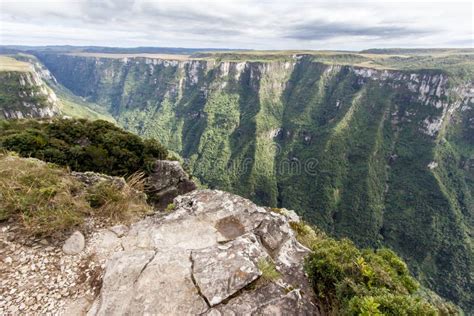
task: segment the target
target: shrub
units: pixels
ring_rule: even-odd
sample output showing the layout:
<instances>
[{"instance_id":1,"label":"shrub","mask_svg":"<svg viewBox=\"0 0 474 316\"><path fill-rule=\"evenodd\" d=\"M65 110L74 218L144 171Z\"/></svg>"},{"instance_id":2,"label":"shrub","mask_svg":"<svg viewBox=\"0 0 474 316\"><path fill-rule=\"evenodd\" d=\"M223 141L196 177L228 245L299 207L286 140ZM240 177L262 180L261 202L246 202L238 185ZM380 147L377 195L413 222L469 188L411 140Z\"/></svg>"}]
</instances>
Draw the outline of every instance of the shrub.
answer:
<instances>
[{"instance_id":1,"label":"shrub","mask_svg":"<svg viewBox=\"0 0 474 316\"><path fill-rule=\"evenodd\" d=\"M89 121L82 119L56 119L52 121L22 120L0 121L0 147L8 150L17 152L23 157L32 157L62 165L67 166L76 171L93 171L112 175L123 176L132 174L137 171L147 172L149 164L156 159L166 159L167 151L157 140L143 140L134 134L127 132L108 122L100 120L94 121Z\"/></svg>"},{"instance_id":2,"label":"shrub","mask_svg":"<svg viewBox=\"0 0 474 316\"><path fill-rule=\"evenodd\" d=\"M418 297L403 295L398 295L390 293L388 293L375 296L356 296L349 301L348 306L348 314L357 315L391 315L395 316L402 315L411 315L415 316L422 315L438 315L437 310L431 305L429 303Z\"/></svg>"},{"instance_id":3,"label":"shrub","mask_svg":"<svg viewBox=\"0 0 474 316\"><path fill-rule=\"evenodd\" d=\"M316 294L326 305L328 314L350 315L457 315L457 310L452 304L442 303L433 305L419 294L419 285L410 274L406 264L391 250L384 248L376 250L367 249L359 250L349 239L336 240L312 228L303 222L292 222L290 224L300 242L312 250L310 254L305 260L305 270L309 277Z\"/></svg>"}]
</instances>

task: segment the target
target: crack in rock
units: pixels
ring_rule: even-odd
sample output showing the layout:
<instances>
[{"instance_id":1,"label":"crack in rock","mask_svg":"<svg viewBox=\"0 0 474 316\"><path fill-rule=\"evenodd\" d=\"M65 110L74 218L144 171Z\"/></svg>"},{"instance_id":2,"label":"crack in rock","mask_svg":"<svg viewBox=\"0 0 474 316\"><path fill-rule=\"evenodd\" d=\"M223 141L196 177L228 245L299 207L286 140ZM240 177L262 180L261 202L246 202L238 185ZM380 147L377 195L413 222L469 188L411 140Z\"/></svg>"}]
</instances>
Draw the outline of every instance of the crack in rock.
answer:
<instances>
[{"instance_id":1,"label":"crack in rock","mask_svg":"<svg viewBox=\"0 0 474 316\"><path fill-rule=\"evenodd\" d=\"M134 284L136 284L145 270L148 266L154 259L156 256L158 252L159 251L154 250L154 254L153 255L145 264L134 281L133 285Z\"/></svg>"},{"instance_id":2,"label":"crack in rock","mask_svg":"<svg viewBox=\"0 0 474 316\"><path fill-rule=\"evenodd\" d=\"M194 276L194 262L192 258L192 251L190 251L189 259L191 263L191 269L190 273L191 279L196 289L198 294L205 302L210 309L211 307L211 305L206 297L203 295L201 290Z\"/></svg>"}]
</instances>

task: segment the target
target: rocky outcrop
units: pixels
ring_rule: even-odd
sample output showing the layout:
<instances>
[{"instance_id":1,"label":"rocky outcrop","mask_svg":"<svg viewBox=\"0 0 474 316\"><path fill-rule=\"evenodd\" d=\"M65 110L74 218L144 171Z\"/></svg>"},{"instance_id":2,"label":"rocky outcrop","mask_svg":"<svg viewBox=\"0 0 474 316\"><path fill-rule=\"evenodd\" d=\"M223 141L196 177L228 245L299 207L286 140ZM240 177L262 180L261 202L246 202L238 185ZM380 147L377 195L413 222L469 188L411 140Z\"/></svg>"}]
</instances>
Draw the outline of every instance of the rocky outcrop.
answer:
<instances>
[{"instance_id":1,"label":"rocky outcrop","mask_svg":"<svg viewBox=\"0 0 474 316\"><path fill-rule=\"evenodd\" d=\"M197 190L175 198L175 212L167 214L156 213L130 225L121 225L105 228L103 223L88 222L84 235L76 231L65 243L52 239L35 239L20 240L17 227L11 223L0 223L0 271L4 287L0 291L0 314L121 315L308 315L320 315L318 305L303 270L303 260L309 250L297 242L289 223L299 220L294 212L283 210L276 213L257 206L248 200L226 192L210 190Z\"/></svg>"},{"instance_id":2,"label":"rocky outcrop","mask_svg":"<svg viewBox=\"0 0 474 316\"><path fill-rule=\"evenodd\" d=\"M89 171L85 172L78 172L72 171L71 175L89 187L102 182L107 182L115 186L119 189L121 189L127 185L125 179L121 177L117 177Z\"/></svg>"},{"instance_id":3,"label":"rocky outcrop","mask_svg":"<svg viewBox=\"0 0 474 316\"><path fill-rule=\"evenodd\" d=\"M303 259L309 250L297 242L289 224L289 218L284 215L268 211L241 197L226 192L210 190L198 190L175 198L176 211L165 216L152 216L133 224L127 230L123 227L99 230L88 237L86 249L88 256L102 262L105 268L100 292L91 305L85 298L78 298L68 303L64 310L73 311L70 307L82 302L81 310L87 310L88 315L117 315L130 314L177 315L202 314L211 315L248 315L252 314L291 315L319 314L312 290L302 268ZM268 278L263 263L274 267L280 277L273 279ZM112 233L118 230L120 234Z\"/></svg>"},{"instance_id":4,"label":"rocky outcrop","mask_svg":"<svg viewBox=\"0 0 474 316\"><path fill-rule=\"evenodd\" d=\"M187 173L182 168L178 161L159 160L154 163L153 169L146 181L147 193L150 199L149 201L154 204L154 206L160 209L165 208L170 203L171 203L176 196L189 192L196 189L196 184L192 181Z\"/></svg>"}]
</instances>

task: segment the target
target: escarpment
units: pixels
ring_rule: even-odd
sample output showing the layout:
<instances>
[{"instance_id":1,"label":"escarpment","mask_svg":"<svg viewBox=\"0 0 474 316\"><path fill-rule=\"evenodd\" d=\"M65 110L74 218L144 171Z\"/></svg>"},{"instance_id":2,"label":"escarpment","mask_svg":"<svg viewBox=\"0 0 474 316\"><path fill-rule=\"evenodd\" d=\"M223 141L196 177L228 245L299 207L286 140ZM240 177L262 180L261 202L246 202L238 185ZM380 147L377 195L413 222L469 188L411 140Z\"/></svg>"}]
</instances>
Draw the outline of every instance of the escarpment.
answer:
<instances>
[{"instance_id":1,"label":"escarpment","mask_svg":"<svg viewBox=\"0 0 474 316\"><path fill-rule=\"evenodd\" d=\"M474 111L472 78L458 78L445 70L431 69L406 70L387 67L364 67L360 65L329 64L307 55L264 61L203 59L169 60L154 58L104 58L42 53L37 55L59 82L84 99L101 105L125 128L143 136L155 138L184 158L190 171L209 187L230 191L248 198L259 204L297 209L302 217L339 237L349 237L362 246L376 247L383 245L393 248L407 260L411 269L424 284L456 302L469 305L471 298L473 256L471 246L472 215L474 210L473 167Z\"/></svg>"},{"instance_id":2,"label":"escarpment","mask_svg":"<svg viewBox=\"0 0 474 316\"><path fill-rule=\"evenodd\" d=\"M44 83L39 74L32 70L30 71L0 71L0 118L9 119L34 118L50 118L59 114L58 99L55 93Z\"/></svg>"}]
</instances>

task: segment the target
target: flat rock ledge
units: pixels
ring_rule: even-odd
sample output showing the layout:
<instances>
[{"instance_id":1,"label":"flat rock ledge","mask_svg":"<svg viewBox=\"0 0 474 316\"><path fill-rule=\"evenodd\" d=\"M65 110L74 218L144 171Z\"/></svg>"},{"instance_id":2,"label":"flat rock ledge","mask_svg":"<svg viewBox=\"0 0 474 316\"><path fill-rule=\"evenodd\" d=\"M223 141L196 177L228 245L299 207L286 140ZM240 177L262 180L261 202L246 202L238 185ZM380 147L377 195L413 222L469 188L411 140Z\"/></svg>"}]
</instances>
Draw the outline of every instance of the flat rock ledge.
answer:
<instances>
[{"instance_id":1,"label":"flat rock ledge","mask_svg":"<svg viewBox=\"0 0 474 316\"><path fill-rule=\"evenodd\" d=\"M298 220L294 213L289 216L268 211L239 196L216 190L198 190L174 198L175 211L166 215L158 214L146 218L129 226L119 226L98 230L86 236L86 245L80 256L91 261L89 265L100 266L102 272L94 281L82 285L84 295L63 298L52 313L66 315L291 315L321 315L312 290L303 270L303 261L309 250L297 242L288 222ZM265 267L274 266L278 273L270 279ZM87 290L88 284L95 285L95 289Z\"/></svg>"}]
</instances>

